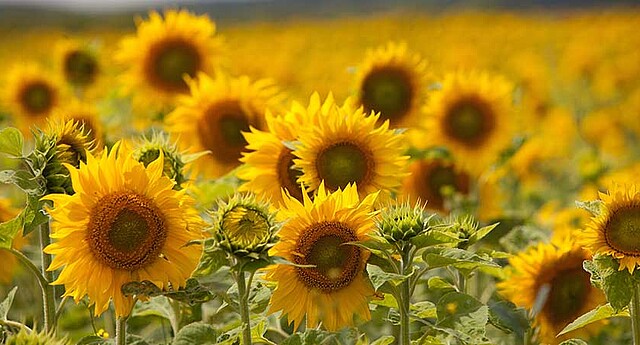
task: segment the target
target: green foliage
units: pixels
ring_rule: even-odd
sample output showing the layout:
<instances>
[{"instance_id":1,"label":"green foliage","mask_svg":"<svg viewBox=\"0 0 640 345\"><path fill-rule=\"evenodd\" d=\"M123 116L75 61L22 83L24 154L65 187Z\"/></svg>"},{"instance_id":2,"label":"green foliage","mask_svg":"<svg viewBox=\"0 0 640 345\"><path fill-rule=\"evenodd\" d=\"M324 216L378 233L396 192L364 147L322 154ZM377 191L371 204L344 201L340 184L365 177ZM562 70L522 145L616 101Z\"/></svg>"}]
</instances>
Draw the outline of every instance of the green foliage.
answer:
<instances>
[{"instance_id":1,"label":"green foliage","mask_svg":"<svg viewBox=\"0 0 640 345\"><path fill-rule=\"evenodd\" d=\"M0 320L4 320L4 321L8 320L8 313L13 303L13 302L17 288L17 286L11 289L7 295L7 296L0 304Z\"/></svg>"},{"instance_id":2,"label":"green foliage","mask_svg":"<svg viewBox=\"0 0 640 345\"><path fill-rule=\"evenodd\" d=\"M448 334L468 344L481 344L486 342L485 336L486 326L489 320L489 308L485 305L473 297L469 295L457 292L451 292L441 297L436 306L437 317L437 321L436 325L439 330Z\"/></svg>"},{"instance_id":3,"label":"green foliage","mask_svg":"<svg viewBox=\"0 0 640 345\"><path fill-rule=\"evenodd\" d=\"M518 338L523 338L526 331L530 329L529 320L526 310L516 306L512 303L508 301L496 301L498 302L489 303L489 322L495 327L506 333L516 333Z\"/></svg>"},{"instance_id":4,"label":"green foliage","mask_svg":"<svg viewBox=\"0 0 640 345\"><path fill-rule=\"evenodd\" d=\"M176 335L171 345L187 345L196 344L209 345L218 344L218 339L217 330L212 325L200 322L192 323L182 328Z\"/></svg>"},{"instance_id":5,"label":"green foliage","mask_svg":"<svg viewBox=\"0 0 640 345\"><path fill-rule=\"evenodd\" d=\"M609 304L605 304L594 309L590 311L579 317L564 328L558 335L559 336L570 332L588 325L594 322L614 317L628 317L629 315L628 309L617 311Z\"/></svg>"},{"instance_id":6,"label":"green foliage","mask_svg":"<svg viewBox=\"0 0 640 345\"><path fill-rule=\"evenodd\" d=\"M578 208L583 209L589 212L594 216L599 216L602 212L604 205L603 201L601 200L594 200L590 201L576 201L575 203Z\"/></svg>"},{"instance_id":7,"label":"green foliage","mask_svg":"<svg viewBox=\"0 0 640 345\"><path fill-rule=\"evenodd\" d=\"M296 333L291 336L282 342L281 345L315 345L321 343L332 334L320 330L310 329L302 333Z\"/></svg>"},{"instance_id":8,"label":"green foliage","mask_svg":"<svg viewBox=\"0 0 640 345\"><path fill-rule=\"evenodd\" d=\"M25 213L23 210L19 215L14 218L10 220L0 224L0 248L11 248L13 240L18 233L18 232L22 230L25 222Z\"/></svg>"},{"instance_id":9,"label":"green foliage","mask_svg":"<svg viewBox=\"0 0 640 345\"><path fill-rule=\"evenodd\" d=\"M430 268L443 267L454 267L468 278L472 272L477 269L485 273L501 278L503 274L501 266L495 263L489 255L479 255L463 249L455 248L432 247L425 250L423 256L423 260L427 263Z\"/></svg>"},{"instance_id":10,"label":"green foliage","mask_svg":"<svg viewBox=\"0 0 640 345\"><path fill-rule=\"evenodd\" d=\"M583 340L579 339L568 339L570 340L566 340L559 344L562 345L589 345L588 343Z\"/></svg>"},{"instance_id":11,"label":"green foliage","mask_svg":"<svg viewBox=\"0 0 640 345\"><path fill-rule=\"evenodd\" d=\"M177 290L172 289L166 290L162 290L154 284L147 280L139 282L128 282L120 288L125 296L140 296L153 297L162 295L177 301L193 305L211 300L214 296L209 290L196 279L191 278L187 280L185 287L180 288Z\"/></svg>"},{"instance_id":12,"label":"green foliage","mask_svg":"<svg viewBox=\"0 0 640 345\"><path fill-rule=\"evenodd\" d=\"M213 238L209 238L204 241L203 246L203 252L200 259L198 266L194 272L194 276L207 276L213 274L226 264L228 263L227 255L226 252L216 245L216 241Z\"/></svg>"},{"instance_id":13,"label":"green foliage","mask_svg":"<svg viewBox=\"0 0 640 345\"><path fill-rule=\"evenodd\" d=\"M583 265L585 270L591 274L591 282L605 293L607 300L615 312L619 312L627 306L631 300L633 292L632 287L634 283L634 277L626 270L618 271L619 265L615 259L610 256L596 254L591 261L585 261Z\"/></svg>"},{"instance_id":14,"label":"green foliage","mask_svg":"<svg viewBox=\"0 0 640 345\"><path fill-rule=\"evenodd\" d=\"M11 156L16 157L21 157L24 143L24 139L21 133L18 129L12 127L8 127L0 130L0 153L4 153Z\"/></svg>"}]
</instances>

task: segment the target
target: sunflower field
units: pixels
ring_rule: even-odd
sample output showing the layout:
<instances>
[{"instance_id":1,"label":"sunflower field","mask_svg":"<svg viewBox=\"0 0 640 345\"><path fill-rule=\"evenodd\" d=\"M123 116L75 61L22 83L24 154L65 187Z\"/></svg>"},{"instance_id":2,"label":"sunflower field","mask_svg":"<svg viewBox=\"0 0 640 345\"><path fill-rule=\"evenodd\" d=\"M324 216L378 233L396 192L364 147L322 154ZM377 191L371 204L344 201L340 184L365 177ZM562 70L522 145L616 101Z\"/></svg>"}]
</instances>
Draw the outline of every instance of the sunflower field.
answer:
<instances>
[{"instance_id":1,"label":"sunflower field","mask_svg":"<svg viewBox=\"0 0 640 345\"><path fill-rule=\"evenodd\" d=\"M291 16L281 20L226 20L222 14L188 7L148 9L103 23L98 16L70 24L0 22L0 343L13 345L280 344L435 345L640 344L640 7L533 10L380 11L361 15Z\"/></svg>"}]
</instances>

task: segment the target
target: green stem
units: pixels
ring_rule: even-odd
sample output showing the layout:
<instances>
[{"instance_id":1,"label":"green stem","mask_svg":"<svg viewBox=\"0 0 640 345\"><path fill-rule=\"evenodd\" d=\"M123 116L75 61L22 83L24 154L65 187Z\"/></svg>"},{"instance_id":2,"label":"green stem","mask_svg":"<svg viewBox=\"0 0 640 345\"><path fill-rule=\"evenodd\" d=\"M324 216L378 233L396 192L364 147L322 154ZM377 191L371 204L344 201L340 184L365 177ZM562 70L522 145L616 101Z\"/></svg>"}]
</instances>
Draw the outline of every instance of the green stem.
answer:
<instances>
[{"instance_id":1,"label":"green stem","mask_svg":"<svg viewBox=\"0 0 640 345\"><path fill-rule=\"evenodd\" d=\"M252 343L250 320L250 314L249 310L248 301L250 286L248 288L245 279L244 271L240 270L236 275L236 280L238 288L240 313L242 322L243 336L243 345L251 345Z\"/></svg>"},{"instance_id":2,"label":"green stem","mask_svg":"<svg viewBox=\"0 0 640 345\"><path fill-rule=\"evenodd\" d=\"M458 288L461 293L467 293L467 288L466 279L463 274L459 271L456 272L456 273L458 285Z\"/></svg>"},{"instance_id":3,"label":"green stem","mask_svg":"<svg viewBox=\"0 0 640 345\"><path fill-rule=\"evenodd\" d=\"M47 283L42 289L45 332L50 333L55 331L55 317L56 313L55 306L55 298L53 286L48 284L53 281L53 272L46 270L51 264L52 259L51 255L44 252L44 248L48 246L51 243L50 234L49 222L46 222L40 226L39 233L41 249L42 265L42 275L45 279Z\"/></svg>"},{"instance_id":4,"label":"green stem","mask_svg":"<svg viewBox=\"0 0 640 345\"><path fill-rule=\"evenodd\" d=\"M127 318L129 317L118 317L116 321L115 339L116 345L126 345L126 326Z\"/></svg>"},{"instance_id":5,"label":"green stem","mask_svg":"<svg viewBox=\"0 0 640 345\"><path fill-rule=\"evenodd\" d=\"M20 262L31 271L36 278L42 290L48 285L48 283L39 268L34 265L32 261L21 252L15 249L11 248L1 248L10 252L17 257Z\"/></svg>"},{"instance_id":6,"label":"green stem","mask_svg":"<svg viewBox=\"0 0 640 345\"><path fill-rule=\"evenodd\" d=\"M638 282L634 281L632 286L633 292L632 299L629 308L631 318L633 341L633 345L640 345L640 295L639 286Z\"/></svg>"},{"instance_id":7,"label":"green stem","mask_svg":"<svg viewBox=\"0 0 640 345\"><path fill-rule=\"evenodd\" d=\"M400 300L398 301L398 305L400 316L400 330L399 345L410 345L410 310L411 288L411 279L406 279L401 283L400 290ZM407 275L411 266L411 245L404 245L401 250L402 259L401 264L401 271L403 275Z\"/></svg>"}]
</instances>

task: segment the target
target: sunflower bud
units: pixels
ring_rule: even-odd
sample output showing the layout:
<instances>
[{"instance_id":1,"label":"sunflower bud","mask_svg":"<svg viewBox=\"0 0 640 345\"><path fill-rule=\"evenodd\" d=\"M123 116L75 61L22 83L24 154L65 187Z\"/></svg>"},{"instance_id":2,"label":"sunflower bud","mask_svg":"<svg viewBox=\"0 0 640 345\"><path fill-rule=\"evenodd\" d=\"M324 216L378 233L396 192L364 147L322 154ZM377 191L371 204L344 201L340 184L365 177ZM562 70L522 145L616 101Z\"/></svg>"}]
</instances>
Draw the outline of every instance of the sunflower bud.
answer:
<instances>
[{"instance_id":1,"label":"sunflower bud","mask_svg":"<svg viewBox=\"0 0 640 345\"><path fill-rule=\"evenodd\" d=\"M51 335L48 334L44 331L40 333L34 332L28 332L22 329L18 333L8 336L5 340L5 344L10 345L66 345L71 344L68 340L62 339L57 339Z\"/></svg>"},{"instance_id":2,"label":"sunflower bud","mask_svg":"<svg viewBox=\"0 0 640 345\"><path fill-rule=\"evenodd\" d=\"M39 130L35 134L35 149L33 155L31 155L31 165L37 170L42 171L42 175L46 180L46 194L55 193L73 194L74 193L69 176L68 169L62 164L68 164L78 169L81 162L86 162L87 157L87 153L94 153L95 147L94 142L89 136L89 130L86 130L81 123L72 119L62 122L56 121L50 122L48 130L44 131Z\"/></svg>"},{"instance_id":3,"label":"sunflower bud","mask_svg":"<svg viewBox=\"0 0 640 345\"><path fill-rule=\"evenodd\" d=\"M256 200L253 194L242 195L236 195L227 202L221 202L218 209L213 218L213 225L214 237L218 243L225 251L238 256L245 256L252 253L260 255L267 252L267 250L275 244L275 234L277 227L275 220L275 214L269 212L269 205L265 202Z\"/></svg>"},{"instance_id":4,"label":"sunflower bud","mask_svg":"<svg viewBox=\"0 0 640 345\"><path fill-rule=\"evenodd\" d=\"M187 175L185 167L187 164L204 154L187 154L178 151L176 143L172 143L168 135L162 132L154 132L151 138L144 137L137 143L133 153L134 158L146 166L157 159L162 151L164 158L163 174L176 182L175 189L182 189L182 185L187 181Z\"/></svg>"},{"instance_id":5,"label":"sunflower bud","mask_svg":"<svg viewBox=\"0 0 640 345\"><path fill-rule=\"evenodd\" d=\"M408 240L426 231L429 227L429 221L431 217L424 212L422 205L417 204L412 208L408 202L400 204L395 204L389 205L376 222L376 226L378 233L391 243L399 241Z\"/></svg>"}]
</instances>

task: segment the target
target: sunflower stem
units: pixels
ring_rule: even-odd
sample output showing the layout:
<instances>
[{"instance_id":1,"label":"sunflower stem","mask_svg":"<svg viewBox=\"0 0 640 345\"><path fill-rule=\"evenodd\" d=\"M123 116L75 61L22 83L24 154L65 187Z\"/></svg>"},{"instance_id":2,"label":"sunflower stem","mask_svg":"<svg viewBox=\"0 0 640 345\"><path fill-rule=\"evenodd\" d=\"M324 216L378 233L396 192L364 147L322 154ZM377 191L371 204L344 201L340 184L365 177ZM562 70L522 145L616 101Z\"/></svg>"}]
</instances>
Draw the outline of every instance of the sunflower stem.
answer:
<instances>
[{"instance_id":1,"label":"sunflower stem","mask_svg":"<svg viewBox=\"0 0 640 345\"><path fill-rule=\"evenodd\" d=\"M55 298L53 286L49 284L53 281L53 272L46 270L51 264L52 258L50 254L44 252L44 248L48 246L51 242L50 235L50 225L48 221L40 225L39 233L41 249L42 267L42 275L45 279L47 285L41 286L43 299L44 323L45 332L50 333L55 331L56 316Z\"/></svg>"},{"instance_id":2,"label":"sunflower stem","mask_svg":"<svg viewBox=\"0 0 640 345\"><path fill-rule=\"evenodd\" d=\"M406 279L401 283L400 290L400 300L398 304L400 316L400 338L399 345L410 345L410 310L411 288L411 279ZM410 244L402 245L401 252L402 260L400 264L401 266L401 274L405 275L409 274L409 270L411 266L412 247Z\"/></svg>"},{"instance_id":3,"label":"sunflower stem","mask_svg":"<svg viewBox=\"0 0 640 345\"><path fill-rule=\"evenodd\" d=\"M125 345L126 343L126 324L128 317L118 317L116 321L115 340L116 345Z\"/></svg>"},{"instance_id":4,"label":"sunflower stem","mask_svg":"<svg viewBox=\"0 0 640 345\"><path fill-rule=\"evenodd\" d=\"M245 278L245 271L240 270L236 276L236 281L238 286L239 302L240 314L242 322L242 329L243 345L251 345L252 341L250 321L250 313L248 303L249 296L250 286L248 288Z\"/></svg>"},{"instance_id":5,"label":"sunflower stem","mask_svg":"<svg viewBox=\"0 0 640 345\"><path fill-rule=\"evenodd\" d=\"M633 292L632 299L629 305L629 309L631 318L633 341L633 345L640 345L640 293L639 289L640 287L638 281L634 281L632 286Z\"/></svg>"}]
</instances>

